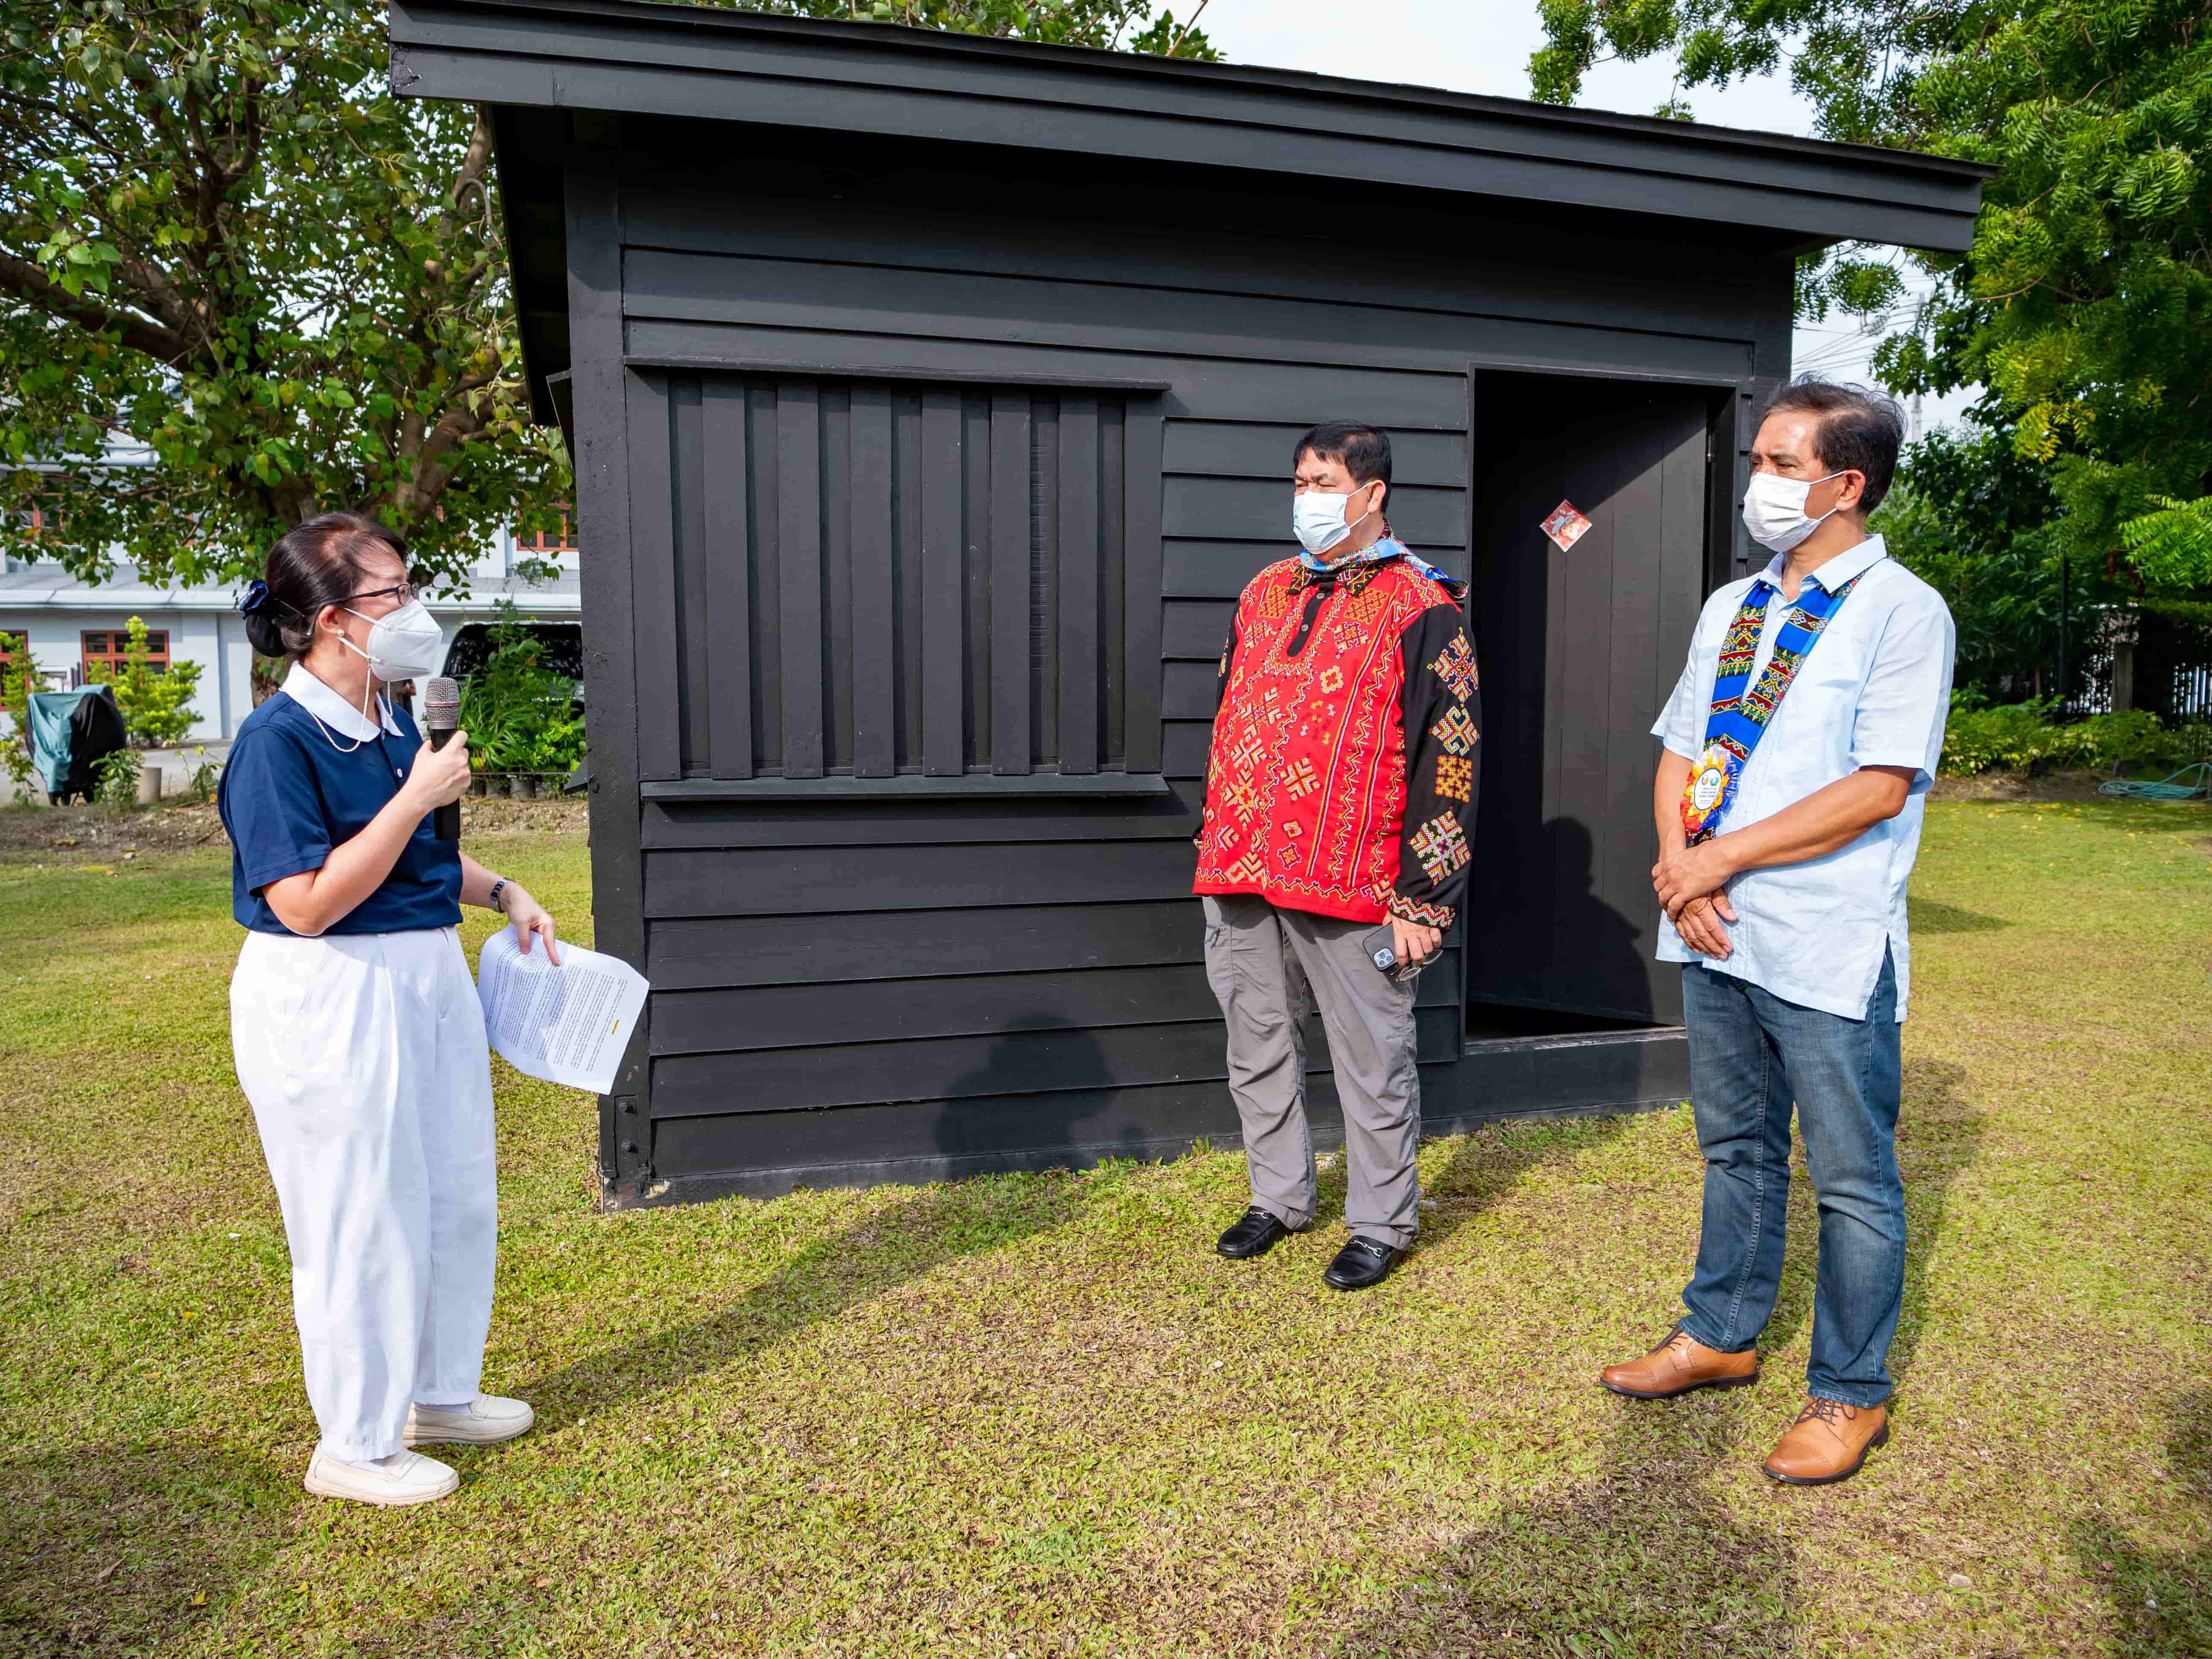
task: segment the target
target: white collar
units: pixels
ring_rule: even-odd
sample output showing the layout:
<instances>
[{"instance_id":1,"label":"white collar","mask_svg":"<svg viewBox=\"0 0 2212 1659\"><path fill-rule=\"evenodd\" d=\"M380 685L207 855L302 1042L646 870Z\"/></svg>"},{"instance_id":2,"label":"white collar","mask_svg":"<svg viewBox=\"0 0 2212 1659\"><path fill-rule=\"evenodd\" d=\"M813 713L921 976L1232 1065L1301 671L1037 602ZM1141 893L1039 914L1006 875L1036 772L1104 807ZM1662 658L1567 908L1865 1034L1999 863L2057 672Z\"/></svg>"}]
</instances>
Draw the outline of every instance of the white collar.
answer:
<instances>
[{"instance_id":1,"label":"white collar","mask_svg":"<svg viewBox=\"0 0 2212 1659\"><path fill-rule=\"evenodd\" d=\"M361 708L350 703L296 660L288 673L281 690L340 735L357 742L366 742L378 736L377 726L364 718ZM393 736L404 735L392 715L387 702L380 696L376 702L383 731Z\"/></svg>"},{"instance_id":2,"label":"white collar","mask_svg":"<svg viewBox=\"0 0 2212 1659\"><path fill-rule=\"evenodd\" d=\"M1806 577L1829 594L1887 556L1884 537L1876 533L1825 562ZM1778 590L1788 562L1788 554L1777 554L1761 575Z\"/></svg>"}]
</instances>

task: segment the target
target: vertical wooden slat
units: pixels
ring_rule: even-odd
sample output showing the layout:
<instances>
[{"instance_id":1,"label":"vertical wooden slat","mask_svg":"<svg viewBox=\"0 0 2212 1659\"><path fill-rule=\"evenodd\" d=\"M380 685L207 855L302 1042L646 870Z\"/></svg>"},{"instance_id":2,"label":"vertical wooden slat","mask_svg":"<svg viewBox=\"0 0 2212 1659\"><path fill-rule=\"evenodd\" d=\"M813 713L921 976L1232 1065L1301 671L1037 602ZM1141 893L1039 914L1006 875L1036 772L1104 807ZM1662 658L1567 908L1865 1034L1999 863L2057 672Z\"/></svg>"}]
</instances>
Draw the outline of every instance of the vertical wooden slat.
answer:
<instances>
[{"instance_id":1,"label":"vertical wooden slat","mask_svg":"<svg viewBox=\"0 0 2212 1659\"><path fill-rule=\"evenodd\" d=\"M682 776L702 775L710 770L709 690L708 660L713 652L704 629L703 570L708 562L702 424L702 384L697 378L684 377L670 381L671 453L674 541L673 578L676 664L681 710L679 759Z\"/></svg>"},{"instance_id":2,"label":"vertical wooden slat","mask_svg":"<svg viewBox=\"0 0 2212 1659\"><path fill-rule=\"evenodd\" d=\"M783 585L779 557L780 502L776 395L774 385L753 383L745 387L745 414L750 467L750 639L756 772L780 769L783 761L783 717L781 593Z\"/></svg>"},{"instance_id":3,"label":"vertical wooden slat","mask_svg":"<svg viewBox=\"0 0 2212 1659\"><path fill-rule=\"evenodd\" d=\"M586 721L592 750L589 836L597 946L642 970L647 964L641 825L639 731L629 426L633 396L647 391L641 380L624 368L621 298L621 212L617 165L620 125L608 116L582 115L576 121L563 201L572 362L573 461L580 534L590 551L580 562L586 681L601 690L587 702ZM610 1091L599 1098L599 1174L605 1191L641 1194L650 1182L650 1100L646 1033L653 1012L650 1000ZM657 416L657 401L648 394L638 398L641 419Z\"/></svg>"},{"instance_id":4,"label":"vertical wooden slat","mask_svg":"<svg viewBox=\"0 0 2212 1659\"><path fill-rule=\"evenodd\" d=\"M991 558L991 399L970 388L962 394L962 562L967 634L962 750L965 764L987 765L992 750L992 596L988 574Z\"/></svg>"},{"instance_id":5,"label":"vertical wooden slat","mask_svg":"<svg viewBox=\"0 0 2212 1659\"><path fill-rule=\"evenodd\" d=\"M891 393L886 386L855 386L850 398L850 509L853 660L854 769L858 776L891 776L896 772L896 718L893 544Z\"/></svg>"},{"instance_id":6,"label":"vertical wooden slat","mask_svg":"<svg viewBox=\"0 0 2212 1659\"><path fill-rule=\"evenodd\" d=\"M782 380L777 386L778 551L781 655L784 776L795 778L823 776L824 700L818 388L811 380Z\"/></svg>"},{"instance_id":7,"label":"vertical wooden slat","mask_svg":"<svg viewBox=\"0 0 2212 1659\"><path fill-rule=\"evenodd\" d=\"M992 623L990 656L992 758L994 773L1024 775L1031 771L1030 727L1030 400L1026 393L1000 392L992 399L990 603Z\"/></svg>"},{"instance_id":8,"label":"vertical wooden slat","mask_svg":"<svg viewBox=\"0 0 2212 1659\"><path fill-rule=\"evenodd\" d=\"M958 392L932 389L923 396L920 488L922 498L921 550L922 675L924 770L929 775L958 775L963 772L965 656L963 410Z\"/></svg>"},{"instance_id":9,"label":"vertical wooden slat","mask_svg":"<svg viewBox=\"0 0 2212 1659\"><path fill-rule=\"evenodd\" d=\"M851 388L848 383L823 386L820 396L820 520L822 538L825 718L823 763L825 772L849 771L853 764L853 576L851 557L852 508L850 421Z\"/></svg>"},{"instance_id":10,"label":"vertical wooden slat","mask_svg":"<svg viewBox=\"0 0 2212 1659\"><path fill-rule=\"evenodd\" d=\"M1157 773L1161 769L1162 745L1161 704L1163 607L1161 530L1164 421L1156 398L1132 398L1124 419L1124 490L1127 701L1127 769L1133 773Z\"/></svg>"},{"instance_id":11,"label":"vertical wooden slat","mask_svg":"<svg viewBox=\"0 0 2212 1659\"><path fill-rule=\"evenodd\" d=\"M1058 567L1059 750L1061 774L1086 775L1097 771L1099 744L1098 642L1099 639L1098 405L1096 398L1071 396L1061 398L1059 428Z\"/></svg>"},{"instance_id":12,"label":"vertical wooden slat","mask_svg":"<svg viewBox=\"0 0 2212 1659\"><path fill-rule=\"evenodd\" d=\"M754 775L750 510L748 483L750 471L743 382L717 378L705 383L702 399L706 562L702 582L704 612L700 648L706 658L712 775L718 779L745 779Z\"/></svg>"},{"instance_id":13,"label":"vertical wooden slat","mask_svg":"<svg viewBox=\"0 0 2212 1659\"><path fill-rule=\"evenodd\" d=\"M682 710L678 669L671 397L668 380L633 375L628 380L629 469L631 481L634 619L637 694L639 777L642 780L667 781L682 776Z\"/></svg>"},{"instance_id":14,"label":"vertical wooden slat","mask_svg":"<svg viewBox=\"0 0 2212 1659\"><path fill-rule=\"evenodd\" d=\"M898 757L901 769L921 766L925 751L923 728L921 563L921 400L920 392L895 386L892 390L892 438L895 614L899 650L896 678L898 714Z\"/></svg>"},{"instance_id":15,"label":"vertical wooden slat","mask_svg":"<svg viewBox=\"0 0 2212 1659\"><path fill-rule=\"evenodd\" d=\"M1102 770L1126 766L1127 667L1126 652L1126 506L1124 470L1126 443L1121 403L1103 399L1100 405L1098 506L1102 611L1098 645L1104 746L1099 758Z\"/></svg>"}]
</instances>

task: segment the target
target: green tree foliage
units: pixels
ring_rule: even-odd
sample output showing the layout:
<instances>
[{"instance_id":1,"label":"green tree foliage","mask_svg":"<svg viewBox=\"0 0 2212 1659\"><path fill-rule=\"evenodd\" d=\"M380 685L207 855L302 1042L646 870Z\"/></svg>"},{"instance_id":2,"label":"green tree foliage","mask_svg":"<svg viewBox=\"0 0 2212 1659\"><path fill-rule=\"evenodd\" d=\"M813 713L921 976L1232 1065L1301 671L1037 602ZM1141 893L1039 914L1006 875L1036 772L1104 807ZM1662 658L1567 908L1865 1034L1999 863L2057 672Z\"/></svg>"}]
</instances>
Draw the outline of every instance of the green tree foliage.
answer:
<instances>
[{"instance_id":1,"label":"green tree foliage","mask_svg":"<svg viewBox=\"0 0 2212 1659\"><path fill-rule=\"evenodd\" d=\"M2039 468L2017 456L2005 434L1971 428L1960 434L1933 433L1907 453L1894 488L1872 522L1899 559L1946 597L1958 629L1956 683L2001 699L2058 692L2051 680L2057 653L2060 588L2054 500ZM2102 595L2101 575L2075 570L2069 584L2071 655L2079 665L2091 601Z\"/></svg>"},{"instance_id":2,"label":"green tree foliage","mask_svg":"<svg viewBox=\"0 0 2212 1659\"><path fill-rule=\"evenodd\" d=\"M567 464L556 434L528 425L501 217L491 191L489 128L465 108L388 94L384 9L349 0L10 0L0 15L0 505L46 509L35 547L21 512L0 513L0 544L101 576L115 548L154 580L236 578L256 570L269 542L309 514L340 506L375 511L409 538L422 581L454 580L500 523L550 529L550 503L567 492ZM771 0L767 9L1212 58L1205 35L1142 0Z\"/></svg>"},{"instance_id":3,"label":"green tree foliage","mask_svg":"<svg viewBox=\"0 0 2212 1659\"><path fill-rule=\"evenodd\" d=\"M1034 4L1018 3L1018 0L764 0L744 9L818 17L891 22L970 33L1217 62L1218 55L1194 25L1209 0L1200 0L1187 19L1179 22L1170 9L1153 15L1150 0L1042 0Z\"/></svg>"},{"instance_id":4,"label":"green tree foliage","mask_svg":"<svg viewBox=\"0 0 2212 1659\"><path fill-rule=\"evenodd\" d=\"M1884 342L1878 372L1900 392L1987 384L1989 424L2006 429L2018 455L2042 469L2063 510L2057 522L2062 545L2100 565L2132 520L2205 510L2159 504L2198 501L2212 490L2212 14L2202 0L1540 0L1548 42L1530 64L1538 97L1568 103L1601 54L1638 58L1674 52L1684 84L1717 86L1788 65L1824 137L1921 149L1996 164L1971 253L1915 256L1941 283L1913 327ZM1899 274L1875 251L1849 247L1808 264L1799 295L1804 309L1882 313L1899 299ZM2212 581L2212 549L2178 524L2134 532L2166 550L2200 550L2150 565L2168 582Z\"/></svg>"},{"instance_id":5,"label":"green tree foliage","mask_svg":"<svg viewBox=\"0 0 2212 1659\"><path fill-rule=\"evenodd\" d=\"M86 678L90 684L111 684L130 743L137 748L161 748L174 744L188 732L198 717L190 704L202 669L199 662L176 660L165 669L154 667L149 660L149 631L140 617L129 618L128 647L119 672L103 661L88 665Z\"/></svg>"},{"instance_id":6,"label":"green tree foliage","mask_svg":"<svg viewBox=\"0 0 2212 1659\"><path fill-rule=\"evenodd\" d=\"M0 50L0 459L16 505L35 496L60 520L21 550L58 556L78 574L103 574L114 546L154 580L232 577L254 568L269 542L307 515L335 506L368 507L409 536L425 577L456 574L491 526L560 494L563 459L525 418L499 217L488 184L490 132L469 110L388 95L383 12L339 0L9 0ZM27 534L11 513L0 524L0 544Z\"/></svg>"},{"instance_id":7,"label":"green tree foliage","mask_svg":"<svg viewBox=\"0 0 2212 1659\"><path fill-rule=\"evenodd\" d=\"M0 666L0 709L11 721L11 729L0 742L0 757L19 797L27 798L34 779L27 696L40 687L38 671L32 655L27 635L18 633L9 636L9 653Z\"/></svg>"}]
</instances>

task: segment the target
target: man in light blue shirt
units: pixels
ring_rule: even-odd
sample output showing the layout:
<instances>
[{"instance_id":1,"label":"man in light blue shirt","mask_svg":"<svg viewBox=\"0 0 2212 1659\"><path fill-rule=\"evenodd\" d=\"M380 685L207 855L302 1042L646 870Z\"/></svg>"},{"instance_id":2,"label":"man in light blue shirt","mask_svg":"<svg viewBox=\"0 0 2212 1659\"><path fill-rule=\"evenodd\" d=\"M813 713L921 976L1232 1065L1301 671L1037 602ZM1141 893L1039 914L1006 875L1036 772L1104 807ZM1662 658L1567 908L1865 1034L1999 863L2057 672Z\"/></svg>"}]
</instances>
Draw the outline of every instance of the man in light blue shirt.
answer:
<instances>
[{"instance_id":1,"label":"man in light blue shirt","mask_svg":"<svg viewBox=\"0 0 2212 1659\"><path fill-rule=\"evenodd\" d=\"M1654 789L1661 852L1653 882L1664 911L1658 958L1682 963L1695 1121L1706 1164L1701 1242L1681 1320L1658 1350L1602 1373L1604 1385L1640 1399L1752 1382L1759 1372L1755 1342L1773 1309L1782 1271L1793 1101L1820 1208L1820 1249L1807 1404L1765 1465L1778 1481L1816 1486L1849 1478L1888 1436L1887 1356L1902 1298L1905 1216L1894 1147L1909 974L1906 887L1943 738L1955 635L1945 603L1864 530L1893 477L1903 430L1898 406L1880 393L1807 379L1784 387L1768 408L1754 444L1746 524L1776 556L1761 575L1725 586L1703 608L1679 684L1654 731L1664 745Z\"/></svg>"}]
</instances>

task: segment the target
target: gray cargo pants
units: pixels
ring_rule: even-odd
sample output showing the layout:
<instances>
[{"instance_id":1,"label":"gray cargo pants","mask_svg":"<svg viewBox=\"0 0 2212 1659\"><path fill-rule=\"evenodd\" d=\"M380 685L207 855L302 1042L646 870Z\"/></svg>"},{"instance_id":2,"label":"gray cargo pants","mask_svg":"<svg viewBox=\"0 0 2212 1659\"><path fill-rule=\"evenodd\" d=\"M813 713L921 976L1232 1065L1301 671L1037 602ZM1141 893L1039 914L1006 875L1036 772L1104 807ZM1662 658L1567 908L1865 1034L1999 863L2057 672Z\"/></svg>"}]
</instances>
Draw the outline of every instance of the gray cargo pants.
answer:
<instances>
[{"instance_id":1,"label":"gray cargo pants","mask_svg":"<svg viewBox=\"0 0 2212 1659\"><path fill-rule=\"evenodd\" d=\"M1346 1220L1349 1231L1401 1249L1410 1246L1418 1231L1419 1103L1412 985L1396 986L1373 965L1361 943L1376 927L1279 908L1254 895L1203 896L1206 974L1226 1019L1229 1082L1241 1119L1253 1203L1295 1229L1313 1221L1317 1200L1314 1158L1304 1108L1305 1053L1304 1020L1317 999L1345 1115L1348 1176Z\"/></svg>"}]
</instances>

